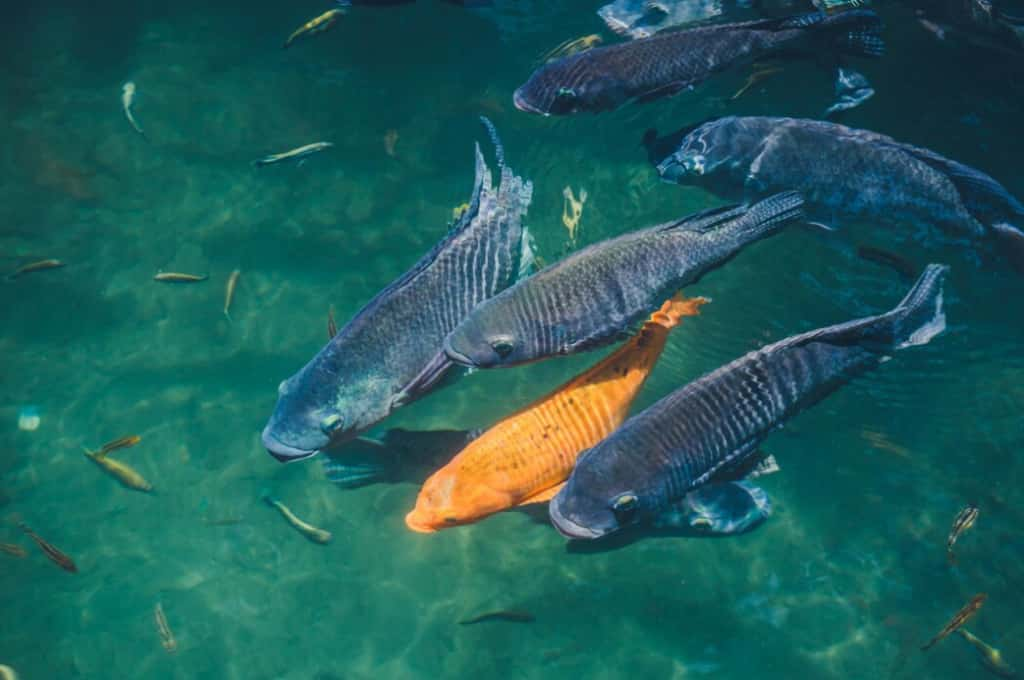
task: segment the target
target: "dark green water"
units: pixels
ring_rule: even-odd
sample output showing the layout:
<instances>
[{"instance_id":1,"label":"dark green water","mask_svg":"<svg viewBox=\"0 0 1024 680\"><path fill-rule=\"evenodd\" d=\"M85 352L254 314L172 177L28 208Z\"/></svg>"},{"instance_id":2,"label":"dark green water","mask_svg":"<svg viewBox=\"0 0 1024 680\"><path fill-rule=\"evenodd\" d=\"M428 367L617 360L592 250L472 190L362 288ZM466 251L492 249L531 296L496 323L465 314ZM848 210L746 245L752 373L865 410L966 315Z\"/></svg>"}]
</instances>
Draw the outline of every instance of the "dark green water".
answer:
<instances>
[{"instance_id":1,"label":"dark green water","mask_svg":"<svg viewBox=\"0 0 1024 680\"><path fill-rule=\"evenodd\" d=\"M502 136L510 166L536 184L528 223L547 262L566 252L562 187L586 188L580 245L718 203L699 189L660 185L638 142L648 126L667 130L723 113L817 116L830 102L832 82L812 64L796 64L734 103L726 100L747 75L735 73L674 99L596 117L547 120L515 111L510 97L543 52L568 38L601 31L596 2L506 3L503 9L472 11L423 0L412 6L352 13L327 33L284 52L279 45L292 29L327 8L322 3L58 3L7 9L0 42L0 256L5 269L50 256L69 265L0 284L0 539L29 549L25 560L0 553L0 659L24 678L382 678L491 677L950 678L989 677L962 639L949 639L925 655L917 649L976 591L990 596L971 629L1024 667L1022 492L1024 278L962 247L866 224L831 236L797 228L751 249L692 290L715 301L676 330L636 409L752 348L797 332L889 309L908 287L893 271L856 257L860 243L896 249L917 265L940 260L954 267L947 291L949 330L926 347L909 350L802 416L766 442L783 469L763 482L777 509L767 524L747 536L722 539L655 538L603 552L573 552L552 528L515 512L433 535L412 534L402 521L417 496L415 484L376 485L346 492L324 481L319 461L280 466L260 447L259 434L275 402L276 386L323 346L328 306L342 323L442 237L453 208L469 198L478 114L490 115ZM979 167L1024 196L1022 97L1004 57L988 57L936 42L901 7L887 7L889 56L861 66L879 94L843 122L884 132ZM485 427L597 360L593 354L506 371L478 373L397 413L384 426L423 429ZM82 449L131 432L144 440L122 456L157 487L152 496L123 489L83 457ZM327 547L306 542L258 499L265 489L335 537ZM944 542L955 513L970 500L982 508L977 526L960 540L958 567L946 564ZM250 160L321 139L337 146L303 164L253 169ZM15 527L20 519L74 558L81 573L60 572ZM535 623L458 626L459 619L502 607L529 610ZM138 87L136 114L150 141L133 132L120 109L120 85L130 78ZM152 620L159 601L179 642L175 656L164 652ZM151 281L158 269L210 274L205 283L175 287ZM243 271L229 322L222 315L224 284L234 268ZM18 411L30 404L42 412L37 431L18 430ZM391 157L384 137L398 133Z\"/></svg>"}]
</instances>

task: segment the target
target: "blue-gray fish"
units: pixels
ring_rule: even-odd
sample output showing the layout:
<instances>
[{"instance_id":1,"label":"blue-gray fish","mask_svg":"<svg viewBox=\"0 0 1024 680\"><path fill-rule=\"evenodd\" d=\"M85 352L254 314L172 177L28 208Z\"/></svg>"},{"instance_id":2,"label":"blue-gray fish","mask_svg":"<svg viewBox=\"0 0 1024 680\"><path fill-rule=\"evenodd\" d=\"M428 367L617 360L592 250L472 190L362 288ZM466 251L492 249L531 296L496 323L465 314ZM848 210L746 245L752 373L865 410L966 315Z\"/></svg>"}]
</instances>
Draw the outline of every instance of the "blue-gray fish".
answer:
<instances>
[{"instance_id":1,"label":"blue-gray fish","mask_svg":"<svg viewBox=\"0 0 1024 680\"><path fill-rule=\"evenodd\" d=\"M309 457L329 445L344 442L388 416L397 407L427 392L451 367L441 351L443 339L478 304L510 285L531 262L528 233L522 223L531 198L532 186L505 166L501 145L486 119L496 147L500 177L497 187L493 186L491 174L477 145L475 185L470 205L446 237L407 272L371 299L304 368L280 385L278 403L262 435L264 445L278 460L287 461Z\"/></svg>"},{"instance_id":2,"label":"blue-gray fish","mask_svg":"<svg viewBox=\"0 0 1024 680\"><path fill-rule=\"evenodd\" d=\"M662 157L656 168L664 181L700 185L729 200L749 200L786 188L802 191L807 203L809 217L826 222L846 219L877 221L894 225L936 225L953 234L978 238L990 236L1009 249L1014 259L1024 258L1024 206L991 176L926 149L901 143L885 135L818 120L762 117L728 117L708 122L674 136L659 139L648 133L647 142L652 155Z\"/></svg>"},{"instance_id":3,"label":"blue-gray fish","mask_svg":"<svg viewBox=\"0 0 1024 680\"><path fill-rule=\"evenodd\" d=\"M881 22L877 14L870 10L857 9L830 16L819 12L774 19L713 25L659 34L630 42L600 47L540 66L514 94L514 105L523 111L545 115L562 115L586 111L595 112L614 109L632 100L649 101L674 94L697 85L716 73L781 52L807 48L814 52L828 50L875 57L883 52L883 44L879 35Z\"/></svg>"},{"instance_id":4,"label":"blue-gray fish","mask_svg":"<svg viewBox=\"0 0 1024 680\"><path fill-rule=\"evenodd\" d=\"M796 192L784 192L749 206L732 206L704 211L688 217L593 244L544 269L480 305L445 339L444 351L451 360L462 365L483 368L513 366L549 357L585 351L620 339L682 287L698 281L705 273L722 265L749 244L779 232L787 223L801 215L802 198Z\"/></svg>"},{"instance_id":5,"label":"blue-gray fish","mask_svg":"<svg viewBox=\"0 0 1024 680\"><path fill-rule=\"evenodd\" d=\"M929 265L906 297L890 312L796 335L750 353L686 385L625 422L614 434L581 456L566 485L549 504L549 514L556 528L569 538L596 539L630 525L647 523L692 491L710 482L742 476L768 434L854 377L876 367L897 350L926 343L946 327L942 303L943 282L949 268L943 265Z\"/></svg>"}]
</instances>

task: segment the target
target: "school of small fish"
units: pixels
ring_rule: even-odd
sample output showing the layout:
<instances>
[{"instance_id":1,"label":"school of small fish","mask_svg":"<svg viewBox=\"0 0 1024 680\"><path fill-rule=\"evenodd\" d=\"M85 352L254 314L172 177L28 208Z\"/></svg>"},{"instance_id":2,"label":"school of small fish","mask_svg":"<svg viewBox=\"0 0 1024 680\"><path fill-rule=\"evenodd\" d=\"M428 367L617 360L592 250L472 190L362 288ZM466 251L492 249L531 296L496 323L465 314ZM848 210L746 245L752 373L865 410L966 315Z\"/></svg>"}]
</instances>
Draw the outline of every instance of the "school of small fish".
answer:
<instances>
[{"instance_id":1,"label":"school of small fish","mask_svg":"<svg viewBox=\"0 0 1024 680\"><path fill-rule=\"evenodd\" d=\"M935 263L921 269L894 252L861 244L857 255L915 279L902 300L884 312L798 333L756 349L676 389L636 414L630 411L675 327L709 300L681 295L798 220L826 226L832 239L835 223L882 222L896 231L923 228L965 237L964 247L992 248L1013 265L1024 267L1024 204L986 172L884 134L820 119L728 115L660 135L652 128L643 138L648 157L665 184L698 185L731 203L640 228L589 245L539 269L525 219L533 197L533 182L511 170L496 129L481 117L496 162L488 164L478 143L474 151L474 183L467 202L454 210L448 231L407 272L384 287L340 328L328 306L326 345L278 387L277 401L260 438L276 461L293 462L327 452L336 479L377 479L384 465L343 463L338 450L359 444L382 456L400 437L369 440L362 434L401 407L474 370L507 368L621 344L600 361L540 399L519 408L480 433L455 433L460 450L432 467L404 521L410 530L426 534L470 524L518 506L546 503L551 526L569 539L580 542L676 525L702 535L738 536L770 516L769 495L748 480L780 469L761 445L770 434L856 377L880 369L904 350L925 346L947 330L945 287L950 267ZM696 22L730 12L720 4L617 0L598 11L614 32L629 39L607 43L599 33L567 40L548 52L508 99L518 111L547 117L602 112L677 96L727 72L752 72L724 105L752 95L754 88L788 73L782 55L818 58L836 71L835 101L821 117L827 118L864 104L876 90L847 60L884 57L881 17L859 0L821 0L809 11L744 21ZM922 647L925 652L955 632L975 650L984 667L1002 678L1016 675L1001 653L963 627L987 600L980 592ZM132 491L151 492L154 487L133 467L109 454L139 445L142 437L129 434L84 454L98 469ZM326 32L353 9L346 1L298 26L284 41L284 49ZM335 535L303 519L267 492L261 498L298 534L321 546ZM575 249L587 191L564 187L561 221ZM255 167L305 161L335 146L321 140L258 158ZM980 509L969 503L956 515L945 545L949 562L955 564L954 546L976 523ZM76 561L21 522L23 534L58 568L77 574ZM531 612L511 607L459 619L458 624L535 621ZM25 257L7 280L67 266L61 259ZM880 432L864 429L861 435L871 447L909 460L911 453ZM152 614L161 645L170 654L179 649L161 602ZM136 83L122 86L122 112L134 131L149 140L135 116ZM242 271L234 268L225 280L222 314L230 322ZM170 284L202 283L211 275L159 270L152 280ZM947 25L920 14L918 23L942 40ZM384 153L396 158L397 129L386 130ZM26 559L23 546L0 542L0 553ZM994 19L972 29L991 33L1006 28Z\"/></svg>"}]
</instances>

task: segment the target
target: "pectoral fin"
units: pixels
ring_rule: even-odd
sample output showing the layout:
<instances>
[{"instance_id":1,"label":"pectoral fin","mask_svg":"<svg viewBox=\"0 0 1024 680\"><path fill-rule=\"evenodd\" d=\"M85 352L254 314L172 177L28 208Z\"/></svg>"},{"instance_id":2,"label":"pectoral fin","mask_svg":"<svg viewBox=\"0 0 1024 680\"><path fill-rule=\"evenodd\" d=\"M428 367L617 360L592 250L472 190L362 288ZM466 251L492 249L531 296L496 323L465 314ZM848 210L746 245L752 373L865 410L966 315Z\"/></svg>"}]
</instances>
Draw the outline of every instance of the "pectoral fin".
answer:
<instances>
[{"instance_id":1,"label":"pectoral fin","mask_svg":"<svg viewBox=\"0 0 1024 680\"><path fill-rule=\"evenodd\" d=\"M422 370L419 374L392 399L391 407L396 408L407 404L425 394L438 384L449 372L454 365L447 357L444 352L439 352Z\"/></svg>"}]
</instances>

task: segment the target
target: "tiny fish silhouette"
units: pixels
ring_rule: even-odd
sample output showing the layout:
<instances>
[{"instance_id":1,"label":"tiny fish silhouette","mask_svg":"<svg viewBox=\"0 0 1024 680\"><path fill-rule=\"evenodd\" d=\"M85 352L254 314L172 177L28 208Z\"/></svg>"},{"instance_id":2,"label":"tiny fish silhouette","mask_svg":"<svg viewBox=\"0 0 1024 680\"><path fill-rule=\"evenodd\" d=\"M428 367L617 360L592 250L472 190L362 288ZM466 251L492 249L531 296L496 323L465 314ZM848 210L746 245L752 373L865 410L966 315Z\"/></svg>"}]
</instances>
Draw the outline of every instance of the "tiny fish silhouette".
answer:
<instances>
[{"instance_id":1,"label":"tiny fish silhouette","mask_svg":"<svg viewBox=\"0 0 1024 680\"><path fill-rule=\"evenodd\" d=\"M50 560L66 571L73 573L77 573L78 569L73 560L67 555L43 539L24 523L19 523L19 527L32 539Z\"/></svg>"},{"instance_id":2,"label":"tiny fish silhouette","mask_svg":"<svg viewBox=\"0 0 1024 680\"><path fill-rule=\"evenodd\" d=\"M530 613L524 610L499 610L478 615L458 622L461 625L469 625L491 621L501 621L519 623L529 623L535 621L535 617Z\"/></svg>"},{"instance_id":3,"label":"tiny fish silhouette","mask_svg":"<svg viewBox=\"0 0 1024 680\"><path fill-rule=\"evenodd\" d=\"M981 593L974 596L970 602L969 602L955 614L941 631L924 645L921 647L922 651L927 651L940 641L964 625L983 605L987 597L986 593Z\"/></svg>"}]
</instances>

